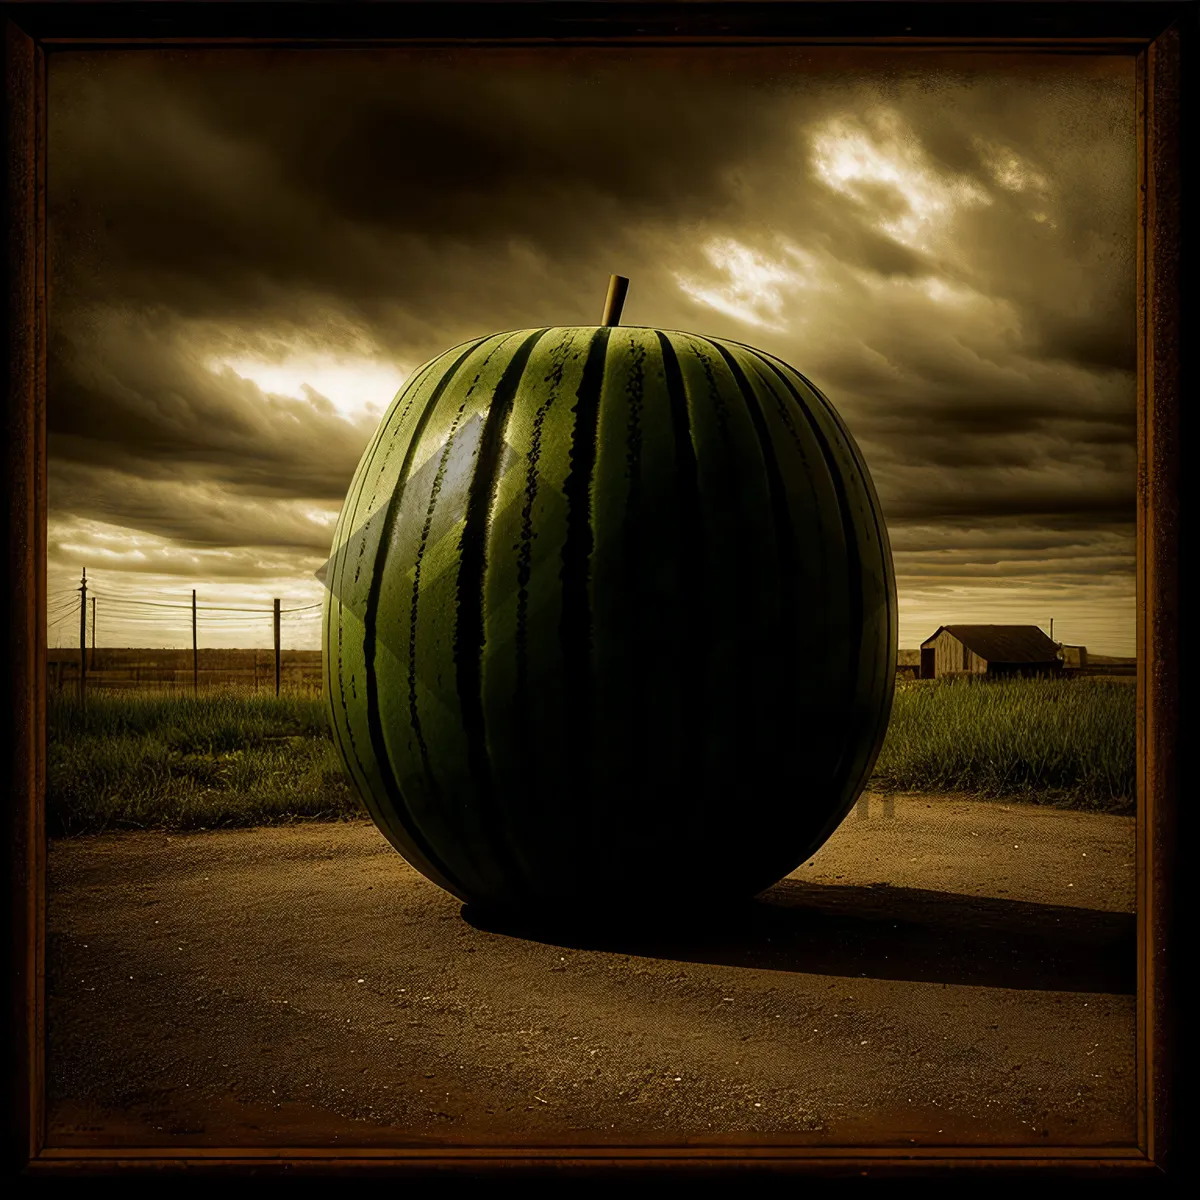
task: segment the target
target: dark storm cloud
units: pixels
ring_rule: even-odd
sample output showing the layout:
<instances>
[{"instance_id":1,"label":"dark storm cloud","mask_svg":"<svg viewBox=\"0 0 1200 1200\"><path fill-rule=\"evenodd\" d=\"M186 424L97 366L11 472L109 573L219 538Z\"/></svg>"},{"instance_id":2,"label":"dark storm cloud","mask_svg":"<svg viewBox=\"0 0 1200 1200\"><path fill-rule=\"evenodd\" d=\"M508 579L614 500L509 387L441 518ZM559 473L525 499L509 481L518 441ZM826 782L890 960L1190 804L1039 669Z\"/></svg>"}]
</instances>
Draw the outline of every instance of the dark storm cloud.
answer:
<instances>
[{"instance_id":1,"label":"dark storm cloud","mask_svg":"<svg viewBox=\"0 0 1200 1200\"><path fill-rule=\"evenodd\" d=\"M58 66L52 115L52 205L67 242L56 239L56 264L68 294L91 293L188 315L310 323L313 297L332 296L376 325L393 350L415 337L432 354L453 324L589 319L594 299L577 318L578 296L593 295L605 262L636 258L640 288L662 286L664 274L696 254L690 235L698 225L780 230L818 242L842 260L886 276L928 274L940 265L877 230L870 220L900 201L888 188L865 183L853 203L815 181L802 134L836 112L855 114L889 101L908 113L925 149L957 172L954 178L989 189L994 203L964 224L976 279L1022 305L1028 343L1050 354L1128 346L1132 330L1122 272L1069 271L1092 236L1107 245L1129 208L1108 196L1122 172L1101 134L1122 120L1111 82L1080 82L1074 91L946 77L940 87L901 80L888 87L853 72L830 78L797 59L789 78L759 87L744 72L646 69L626 55L523 70L505 60L462 61L427 54L312 68L311 58L277 58L254 69L230 58L210 71L193 58L170 63L143 58L108 67ZM1057 232L1030 230L1026 209L1038 200L998 188L980 145L1002 147L1015 140L1032 165L1070 181ZM1100 100L1087 140L1069 134L1080 107ZM662 253L642 253L648 233ZM1029 129L1050 139L1040 148Z\"/></svg>"},{"instance_id":2,"label":"dark storm cloud","mask_svg":"<svg viewBox=\"0 0 1200 1200\"><path fill-rule=\"evenodd\" d=\"M1032 519L1042 514L1067 514L1107 521L1132 516L1132 507L1119 489L1105 481L1090 483L1069 472L975 468L958 472L941 469L935 474L928 470L893 483L885 470L875 478L884 512L889 521L921 521L938 518L1000 517Z\"/></svg>"},{"instance_id":3,"label":"dark storm cloud","mask_svg":"<svg viewBox=\"0 0 1200 1200\"><path fill-rule=\"evenodd\" d=\"M1017 312L1016 329L1024 348L1035 355L1088 367L1132 371L1135 351L1133 310L1135 153L1132 80L1100 74L999 74L981 86L979 78L948 71L903 93L898 107L919 137L924 151L954 178L987 194L988 204L964 211L957 222L956 239L965 252L951 272L994 298L1011 301Z\"/></svg>"},{"instance_id":4,"label":"dark storm cloud","mask_svg":"<svg viewBox=\"0 0 1200 1200\"><path fill-rule=\"evenodd\" d=\"M332 531L329 521L316 518L323 512L275 502L266 504L230 490L221 483L195 480L183 483L167 477L150 478L118 468L73 462L60 457L49 481L49 499L54 508L88 520L112 524L168 540L188 549L271 548L313 555L327 555Z\"/></svg>"},{"instance_id":5,"label":"dark storm cloud","mask_svg":"<svg viewBox=\"0 0 1200 1200\"><path fill-rule=\"evenodd\" d=\"M1103 370L1128 371L1133 368L1136 356L1136 339L1133 324L1126 319L1128 313L1119 308L1114 311L1080 315L1049 313L1043 315L1032 341L1037 350L1049 358L1057 359Z\"/></svg>"},{"instance_id":6,"label":"dark storm cloud","mask_svg":"<svg viewBox=\"0 0 1200 1200\"><path fill-rule=\"evenodd\" d=\"M705 86L653 72L552 69L531 75L506 67L459 66L427 54L313 69L311 59L278 60L257 70L234 64L209 71L194 63L131 62L124 71L63 69L57 84L52 164L55 214L68 240L56 258L68 288L205 317L304 318L315 295L335 296L376 319L399 307L403 326L394 336L420 335L425 322L469 320L472 295L485 322L501 321L506 289L514 312L532 307L519 253L525 247L565 268L601 247L614 258L629 253L634 228L659 219L677 226L739 212L736 182L725 177L726 166L768 154L789 137L786 115L763 94L747 103L744 89ZM577 290L567 270L555 289L563 297ZM424 335L431 353L440 346L444 326Z\"/></svg>"},{"instance_id":7,"label":"dark storm cloud","mask_svg":"<svg viewBox=\"0 0 1200 1200\"><path fill-rule=\"evenodd\" d=\"M61 523L48 535L47 552L49 562L77 562L81 547L86 545L94 577L97 569L111 580L111 571L134 572L139 576L179 581L237 584L272 582L282 579L295 580L298 565L307 573L321 561L321 554L298 556L295 548L246 545L220 550L199 546L181 547L175 542L114 552L82 525ZM97 590L89 589L89 594L97 594L103 599L126 598L123 586L110 595L102 586ZM186 624L185 619L178 622L181 631ZM266 606L263 613L269 618L270 608Z\"/></svg>"},{"instance_id":8,"label":"dark storm cloud","mask_svg":"<svg viewBox=\"0 0 1200 1200\"><path fill-rule=\"evenodd\" d=\"M203 479L245 495L341 501L372 425L354 425L338 415L329 402L315 395L308 401L270 394L230 371L215 372L168 332L146 327L126 313L96 313L86 329L59 332L53 346L51 387L54 398L47 419L51 453L62 461L122 469L154 480Z\"/></svg>"},{"instance_id":9,"label":"dark storm cloud","mask_svg":"<svg viewBox=\"0 0 1200 1200\"><path fill-rule=\"evenodd\" d=\"M1059 578L1131 574L1134 563L1134 535L1127 523L1105 522L1088 512L1069 515L1055 514L1040 518L1021 517L1017 520L991 515L982 519L942 519L925 524L913 519L894 526L890 538L898 575L906 579L923 578L1033 577L1051 571Z\"/></svg>"},{"instance_id":10,"label":"dark storm cloud","mask_svg":"<svg viewBox=\"0 0 1200 1200\"><path fill-rule=\"evenodd\" d=\"M750 54L662 59L578 52L550 64L423 53L320 61L310 56L56 58L51 71L50 192L52 296L51 453L74 472L56 494L63 512L126 525L189 545L317 547L321 527L294 513L277 519L259 501L338 503L370 430L325 404L274 396L211 363L213 357L299 346L383 356L410 367L463 338L505 327L595 322L610 269L635 277L626 320L729 336L781 354L831 393L868 455L890 521L932 549L943 524L969 518L1016 538L1024 527L1050 529L1050 541L1030 562L1076 557L1070 537L1044 520L1128 521L1133 498L1133 83L1105 67L1060 59L1051 69L929 70L928 59L828 71L811 54L789 51L755 69ZM724 286L707 250L720 237L784 263L787 242L830 271L817 293L780 291L781 329L752 327L680 288L679 277ZM850 134L911 151L931 205L952 204L952 235L939 245L895 234L915 200L886 179L859 178L839 189L820 140L837 121ZM209 489L188 505L156 500L175 479ZM978 560L985 573L1004 559L983 538ZM807 305L820 325L811 337L793 327ZM937 303L919 289L936 282L953 293ZM912 545L913 571L937 568Z\"/></svg>"}]
</instances>

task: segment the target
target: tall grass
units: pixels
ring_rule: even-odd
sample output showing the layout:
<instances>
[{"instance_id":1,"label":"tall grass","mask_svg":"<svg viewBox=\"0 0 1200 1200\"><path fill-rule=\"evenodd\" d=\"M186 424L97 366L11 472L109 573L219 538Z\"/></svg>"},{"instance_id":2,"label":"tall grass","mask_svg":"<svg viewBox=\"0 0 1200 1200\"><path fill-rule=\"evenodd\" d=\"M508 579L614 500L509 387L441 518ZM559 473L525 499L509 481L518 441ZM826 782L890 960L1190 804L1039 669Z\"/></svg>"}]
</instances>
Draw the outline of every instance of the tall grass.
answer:
<instances>
[{"instance_id":1,"label":"tall grass","mask_svg":"<svg viewBox=\"0 0 1200 1200\"><path fill-rule=\"evenodd\" d=\"M360 803L348 783L328 734L323 704L319 696L268 697L233 693L188 697L122 693L89 695L85 717L72 696L51 696L48 712L47 779L47 828L51 836L96 832L103 829L189 829L288 822L300 819L339 819L361 814Z\"/></svg>"},{"instance_id":2,"label":"tall grass","mask_svg":"<svg viewBox=\"0 0 1200 1200\"><path fill-rule=\"evenodd\" d=\"M48 714L47 825L52 837L117 829L190 829L271 824L307 819L344 819L364 814L333 747L320 695L207 694L198 697L122 692L89 696L85 717L72 695L51 696ZM891 723L871 785L879 789L964 792L1110 811L1130 811L1135 793L1135 689L1126 682L1090 680L911 681L898 685Z\"/></svg>"},{"instance_id":3,"label":"tall grass","mask_svg":"<svg viewBox=\"0 0 1200 1200\"><path fill-rule=\"evenodd\" d=\"M1109 811L1131 811L1136 791L1135 687L1123 680L1048 679L964 680L915 681L898 685L890 726L876 768L873 786L897 790L962 791L987 796L1003 796Z\"/></svg>"}]
</instances>

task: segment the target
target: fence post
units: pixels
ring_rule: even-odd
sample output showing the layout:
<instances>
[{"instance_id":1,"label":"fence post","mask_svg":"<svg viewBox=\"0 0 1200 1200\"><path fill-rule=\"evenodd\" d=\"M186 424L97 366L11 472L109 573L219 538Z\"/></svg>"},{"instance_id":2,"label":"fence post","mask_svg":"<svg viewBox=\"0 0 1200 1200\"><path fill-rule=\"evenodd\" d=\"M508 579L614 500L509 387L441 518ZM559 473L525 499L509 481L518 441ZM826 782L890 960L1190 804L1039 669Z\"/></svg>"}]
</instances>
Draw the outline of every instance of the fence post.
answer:
<instances>
[{"instance_id":1,"label":"fence post","mask_svg":"<svg viewBox=\"0 0 1200 1200\"><path fill-rule=\"evenodd\" d=\"M81 582L80 637L80 685L79 689L81 710L86 711L87 631L87 603L86 570L84 567Z\"/></svg>"},{"instance_id":2,"label":"fence post","mask_svg":"<svg viewBox=\"0 0 1200 1200\"><path fill-rule=\"evenodd\" d=\"M274 610L273 615L274 637L275 671L275 695L279 697L280 691L281 659L280 638L280 598L275 598L273 604Z\"/></svg>"},{"instance_id":3,"label":"fence post","mask_svg":"<svg viewBox=\"0 0 1200 1200\"><path fill-rule=\"evenodd\" d=\"M193 645L193 690L194 696L198 696L198 657L196 589L192 589L192 623Z\"/></svg>"}]
</instances>

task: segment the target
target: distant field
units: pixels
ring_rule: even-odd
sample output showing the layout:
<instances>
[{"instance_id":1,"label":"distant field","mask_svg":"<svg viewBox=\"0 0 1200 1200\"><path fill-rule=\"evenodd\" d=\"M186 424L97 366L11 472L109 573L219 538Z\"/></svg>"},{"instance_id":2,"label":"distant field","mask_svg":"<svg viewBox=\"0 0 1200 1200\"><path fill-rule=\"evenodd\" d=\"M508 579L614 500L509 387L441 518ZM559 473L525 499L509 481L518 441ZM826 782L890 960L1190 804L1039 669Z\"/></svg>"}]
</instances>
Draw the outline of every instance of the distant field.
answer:
<instances>
[{"instance_id":1,"label":"distant field","mask_svg":"<svg viewBox=\"0 0 1200 1200\"><path fill-rule=\"evenodd\" d=\"M85 719L72 693L53 694L49 697L47 819L52 837L117 829L188 829L270 824L309 819L333 820L362 815L362 806L346 780L327 731L323 703L318 694L258 695L226 691L197 697L126 691L90 695ZM1102 811L1130 812L1135 794L1135 690L1122 681L1082 680L926 681L899 684L892 719L871 786L876 790L964 792Z\"/></svg>"},{"instance_id":2,"label":"distant field","mask_svg":"<svg viewBox=\"0 0 1200 1200\"><path fill-rule=\"evenodd\" d=\"M194 687L192 650L141 648L99 648L88 652L88 685L91 690L178 693L191 693ZM274 695L274 649L223 649L201 648L197 655L197 690L202 693L233 690ZM322 676L321 650L281 650L281 692L319 692ZM75 692L78 687L80 653L78 649L55 649L48 650L48 683L50 694Z\"/></svg>"},{"instance_id":3,"label":"distant field","mask_svg":"<svg viewBox=\"0 0 1200 1200\"><path fill-rule=\"evenodd\" d=\"M140 648L100 648L88 654L88 688L105 691L157 691L167 694L201 694L232 690L274 695L274 652L270 649L199 649L195 684L191 650ZM319 693L322 683L322 658L320 650L283 650L281 654L281 693ZM80 650L55 648L48 651L48 683L51 694L78 691ZM1136 659L1090 654L1086 669L1073 668L1067 673L1074 676L1135 678ZM897 652L897 675L900 680L915 678L919 672L920 650L903 648Z\"/></svg>"}]
</instances>

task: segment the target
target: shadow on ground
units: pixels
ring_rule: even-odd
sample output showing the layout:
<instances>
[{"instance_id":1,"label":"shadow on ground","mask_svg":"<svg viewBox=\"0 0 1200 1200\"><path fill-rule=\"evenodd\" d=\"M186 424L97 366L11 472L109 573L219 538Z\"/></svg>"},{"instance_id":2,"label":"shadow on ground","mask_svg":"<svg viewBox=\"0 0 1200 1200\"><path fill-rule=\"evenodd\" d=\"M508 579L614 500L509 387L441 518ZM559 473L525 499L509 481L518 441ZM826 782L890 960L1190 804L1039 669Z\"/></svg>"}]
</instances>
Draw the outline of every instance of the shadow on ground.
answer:
<instances>
[{"instance_id":1,"label":"shadow on ground","mask_svg":"<svg viewBox=\"0 0 1200 1200\"><path fill-rule=\"evenodd\" d=\"M1136 932L1135 915L883 885L861 887L820 885L788 879L774 886L752 901L694 921L568 922L549 916L487 912L464 904L462 918L477 929L566 948L596 950L678 961L826 975L1003 988L1132 995L1136 985Z\"/></svg>"}]
</instances>

